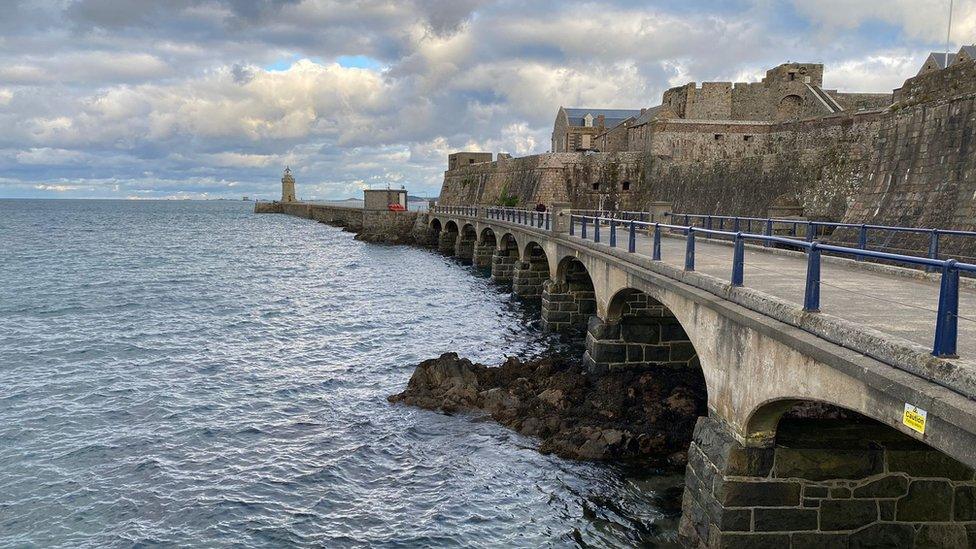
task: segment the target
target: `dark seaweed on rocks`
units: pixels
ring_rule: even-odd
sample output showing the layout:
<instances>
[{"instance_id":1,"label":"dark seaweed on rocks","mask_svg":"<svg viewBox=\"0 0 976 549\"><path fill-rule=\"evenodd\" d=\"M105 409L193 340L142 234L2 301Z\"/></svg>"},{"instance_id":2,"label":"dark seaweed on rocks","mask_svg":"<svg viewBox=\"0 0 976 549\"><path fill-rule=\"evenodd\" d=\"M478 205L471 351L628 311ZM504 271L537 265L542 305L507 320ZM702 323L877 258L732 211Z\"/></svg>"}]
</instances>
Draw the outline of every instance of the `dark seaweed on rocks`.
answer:
<instances>
[{"instance_id":1,"label":"dark seaweed on rocks","mask_svg":"<svg viewBox=\"0 0 976 549\"><path fill-rule=\"evenodd\" d=\"M523 362L511 357L498 368L475 364L451 352L425 362L418 365L404 392L388 397L389 401L444 412L483 411L499 422L523 434L541 438L540 451L573 459L596 460L625 460L640 459L658 465L681 465L686 461L687 449L697 417L705 413L706 401L700 372L687 370L616 371L600 374L588 373L578 362L555 357Z\"/></svg>"}]
</instances>

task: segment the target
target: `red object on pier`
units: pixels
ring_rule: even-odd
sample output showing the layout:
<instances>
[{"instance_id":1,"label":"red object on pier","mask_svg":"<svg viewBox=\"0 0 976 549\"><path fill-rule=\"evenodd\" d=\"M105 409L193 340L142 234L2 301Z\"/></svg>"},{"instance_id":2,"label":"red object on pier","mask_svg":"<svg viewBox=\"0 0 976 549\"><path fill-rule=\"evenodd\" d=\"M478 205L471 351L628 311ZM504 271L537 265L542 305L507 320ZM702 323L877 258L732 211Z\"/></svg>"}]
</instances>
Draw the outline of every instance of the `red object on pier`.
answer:
<instances>
[{"instance_id":1,"label":"red object on pier","mask_svg":"<svg viewBox=\"0 0 976 549\"><path fill-rule=\"evenodd\" d=\"M405 211L406 209L404 206L398 203L390 203L387 208L391 211Z\"/></svg>"}]
</instances>

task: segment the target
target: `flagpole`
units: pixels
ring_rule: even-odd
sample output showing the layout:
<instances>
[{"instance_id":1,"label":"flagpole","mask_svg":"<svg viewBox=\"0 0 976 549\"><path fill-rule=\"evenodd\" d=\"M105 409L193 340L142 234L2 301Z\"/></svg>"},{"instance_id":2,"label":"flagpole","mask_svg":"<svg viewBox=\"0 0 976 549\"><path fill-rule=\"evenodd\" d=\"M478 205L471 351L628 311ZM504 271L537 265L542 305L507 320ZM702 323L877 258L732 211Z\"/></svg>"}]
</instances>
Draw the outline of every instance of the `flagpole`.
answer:
<instances>
[{"instance_id":1,"label":"flagpole","mask_svg":"<svg viewBox=\"0 0 976 549\"><path fill-rule=\"evenodd\" d=\"M950 0L949 12L947 33L946 44L946 54L947 52L946 61L946 65L949 66L948 57L951 53L950 46L952 18L953 13L953 4L954 0Z\"/></svg>"}]
</instances>

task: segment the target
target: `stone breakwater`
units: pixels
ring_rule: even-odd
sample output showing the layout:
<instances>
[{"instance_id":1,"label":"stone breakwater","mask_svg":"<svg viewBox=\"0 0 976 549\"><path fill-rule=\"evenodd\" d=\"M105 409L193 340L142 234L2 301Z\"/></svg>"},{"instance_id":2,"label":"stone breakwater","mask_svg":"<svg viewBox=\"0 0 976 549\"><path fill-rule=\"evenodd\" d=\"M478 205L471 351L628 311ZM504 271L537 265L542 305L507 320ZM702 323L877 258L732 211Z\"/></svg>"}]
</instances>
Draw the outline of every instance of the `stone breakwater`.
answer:
<instances>
[{"instance_id":1,"label":"stone breakwater","mask_svg":"<svg viewBox=\"0 0 976 549\"><path fill-rule=\"evenodd\" d=\"M260 202L255 204L255 213L281 213L309 219L341 228L347 231L355 233L357 239L369 242L391 244L425 244L425 216L415 212L378 211L339 206L298 202Z\"/></svg>"},{"instance_id":2,"label":"stone breakwater","mask_svg":"<svg viewBox=\"0 0 976 549\"><path fill-rule=\"evenodd\" d=\"M687 447L698 416L704 415L704 395L694 393L700 382L690 378L695 373L676 371L665 377L648 371L616 371L599 374L588 373L581 363L556 356L523 362L511 357L498 368L475 364L451 352L437 358L419 363L404 392L389 397L390 401L448 413L463 412L481 413L522 434L540 438L539 450L566 458L588 460L623 460L638 459L659 466L681 466L687 461Z\"/></svg>"}]
</instances>

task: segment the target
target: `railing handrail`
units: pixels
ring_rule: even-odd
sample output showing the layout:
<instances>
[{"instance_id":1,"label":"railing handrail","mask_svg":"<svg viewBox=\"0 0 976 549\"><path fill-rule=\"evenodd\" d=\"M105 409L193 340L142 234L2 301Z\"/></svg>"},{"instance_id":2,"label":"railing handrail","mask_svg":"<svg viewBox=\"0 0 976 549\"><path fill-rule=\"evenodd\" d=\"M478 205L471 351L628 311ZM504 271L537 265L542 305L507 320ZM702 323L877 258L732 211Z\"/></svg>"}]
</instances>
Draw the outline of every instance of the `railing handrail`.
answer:
<instances>
[{"instance_id":1,"label":"railing handrail","mask_svg":"<svg viewBox=\"0 0 976 549\"><path fill-rule=\"evenodd\" d=\"M628 253L636 253L636 232L639 227L653 234L652 260L661 261L661 229L683 233L686 241L684 269L688 271L695 271L695 234L732 238L733 244L732 273L730 279L732 286L742 286L744 277L744 244L748 241L759 242L766 246L773 244L782 244L802 249L807 257L807 271L803 305L805 312L816 313L820 311L821 257L822 252L852 256L856 259L868 258L941 270L940 292L932 354L938 357L956 358L959 291L959 272L976 273L976 264L960 262L954 259L938 259L938 236L959 234L976 236L976 232L958 231L821 222L796 219L759 218L664 213L673 218L734 220L738 229L742 221L758 221L764 224L766 234L718 229L713 229L711 223L704 227L613 217L585 215L591 210L577 210L569 215L569 236L575 236L576 221L581 223L580 238L587 239L587 223L593 222L593 242L602 243L601 228L604 223L610 228L608 246L616 247L618 225L629 229ZM927 232L934 234L928 258L866 249L865 234L868 229L878 229ZM435 206L432 211L486 218L550 230L550 212L499 206ZM804 240L773 235L773 225L779 223L803 224L809 227L824 226L860 228L859 248L821 243L809 231Z\"/></svg>"},{"instance_id":2,"label":"railing handrail","mask_svg":"<svg viewBox=\"0 0 976 549\"><path fill-rule=\"evenodd\" d=\"M858 229L865 228L871 230L884 230L896 232L911 232L925 234L936 232L943 235L954 236L971 236L976 237L976 231L967 231L952 229L893 226L823 221L794 218L765 218L745 216L714 215L708 214L691 214L672 212L668 212L663 215L675 218L707 219L720 220L764 222L772 222L778 224L812 225L822 227L847 228Z\"/></svg>"},{"instance_id":3,"label":"railing handrail","mask_svg":"<svg viewBox=\"0 0 976 549\"><path fill-rule=\"evenodd\" d=\"M684 270L695 271L695 234L729 237L733 239L732 273L730 280L732 286L743 286L744 260L743 246L746 241L758 241L765 244L774 243L784 244L800 248L807 255L807 271L803 305L805 312L816 313L820 311L821 261L822 252L853 256L857 258L868 257L896 263L938 268L941 272L940 290L932 354L938 357L957 358L959 287L959 275L962 271L976 273L976 264L962 263L954 259L943 260L927 257L912 256L822 243L818 241L801 240L768 234L759 234L672 224L624 220L622 225L629 226L629 253L635 253L635 235L638 226L654 233L652 260L661 260L660 238L662 229L681 232L685 235L686 245ZM604 217L572 214L569 221L569 234L574 237L576 220L581 222L580 238L587 239L587 224L592 221L594 243L601 242L601 225L605 223L611 228L609 247L615 247L615 230L621 219Z\"/></svg>"}]
</instances>

